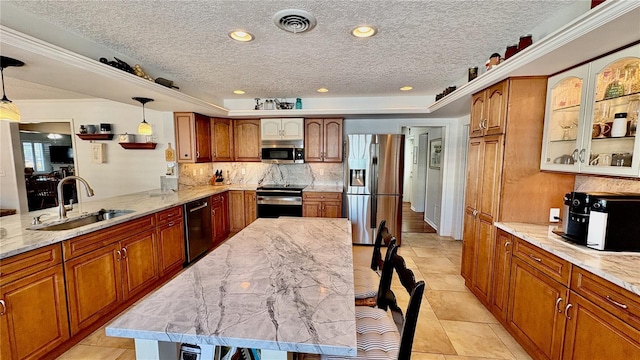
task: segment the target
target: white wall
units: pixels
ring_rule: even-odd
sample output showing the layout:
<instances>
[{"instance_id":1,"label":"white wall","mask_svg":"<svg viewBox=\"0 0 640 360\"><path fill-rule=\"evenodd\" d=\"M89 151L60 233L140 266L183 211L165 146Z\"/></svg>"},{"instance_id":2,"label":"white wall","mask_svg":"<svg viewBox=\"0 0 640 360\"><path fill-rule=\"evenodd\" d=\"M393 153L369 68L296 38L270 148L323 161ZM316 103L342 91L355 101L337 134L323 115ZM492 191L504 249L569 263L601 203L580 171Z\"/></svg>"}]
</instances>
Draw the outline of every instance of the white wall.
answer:
<instances>
[{"instance_id":1,"label":"white wall","mask_svg":"<svg viewBox=\"0 0 640 360\"><path fill-rule=\"evenodd\" d=\"M26 199L26 192L24 197L20 197L19 189L25 189L24 170L24 166L21 166L22 160L18 162L14 162L14 156L22 159L18 128L18 123L14 123L6 121L0 121L0 208L7 209L14 209L19 212L28 211L28 205Z\"/></svg>"},{"instance_id":2,"label":"white wall","mask_svg":"<svg viewBox=\"0 0 640 360\"><path fill-rule=\"evenodd\" d=\"M426 185L424 201L424 220L437 230L440 229L442 193L442 167L439 169L433 169L426 165ZM429 145L432 140L441 138L444 146L446 141L442 136L442 128L432 128L428 134L428 138L426 142L427 154L426 162L428 166L429 156Z\"/></svg>"},{"instance_id":3,"label":"white wall","mask_svg":"<svg viewBox=\"0 0 640 360\"><path fill-rule=\"evenodd\" d=\"M168 142L174 143L173 113L169 112L161 112L145 109L145 119L153 126L154 140L158 144L155 150L125 150L118 143L117 134L112 141L96 141L106 144L106 162L98 164L91 162L91 142L82 140L73 135L73 142L76 174L86 179L95 191L95 195L92 200L159 188L160 184L160 176L165 174L166 168L164 153ZM128 133L135 134L142 119L142 107L101 99L77 100L15 101L22 113L22 122L60 121L58 119L71 119L71 127L76 133L80 125L107 123L112 124L112 131L116 134ZM85 190L79 189L79 201L87 200ZM137 141L145 141L141 137ZM4 199L4 189L2 191Z\"/></svg>"}]
</instances>

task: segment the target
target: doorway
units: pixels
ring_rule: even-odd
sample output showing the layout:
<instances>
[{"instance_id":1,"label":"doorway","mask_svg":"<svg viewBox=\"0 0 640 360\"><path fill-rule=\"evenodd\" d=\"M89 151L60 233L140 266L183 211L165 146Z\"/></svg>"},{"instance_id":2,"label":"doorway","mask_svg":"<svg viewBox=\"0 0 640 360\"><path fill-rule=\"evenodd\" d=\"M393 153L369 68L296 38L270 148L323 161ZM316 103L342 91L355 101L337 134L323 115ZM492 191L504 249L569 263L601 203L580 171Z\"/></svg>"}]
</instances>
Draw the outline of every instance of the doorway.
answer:
<instances>
[{"instance_id":1,"label":"doorway","mask_svg":"<svg viewBox=\"0 0 640 360\"><path fill-rule=\"evenodd\" d=\"M69 122L44 122L42 123L27 123L19 125L19 135L22 158L21 160L24 165L24 176L25 186L23 194L27 201L28 211L32 211L59 206L57 191L60 180L75 173L73 142L71 134L71 127ZM77 194L75 182L64 183L62 188L64 203L69 204L71 200L77 204Z\"/></svg>"}]
</instances>

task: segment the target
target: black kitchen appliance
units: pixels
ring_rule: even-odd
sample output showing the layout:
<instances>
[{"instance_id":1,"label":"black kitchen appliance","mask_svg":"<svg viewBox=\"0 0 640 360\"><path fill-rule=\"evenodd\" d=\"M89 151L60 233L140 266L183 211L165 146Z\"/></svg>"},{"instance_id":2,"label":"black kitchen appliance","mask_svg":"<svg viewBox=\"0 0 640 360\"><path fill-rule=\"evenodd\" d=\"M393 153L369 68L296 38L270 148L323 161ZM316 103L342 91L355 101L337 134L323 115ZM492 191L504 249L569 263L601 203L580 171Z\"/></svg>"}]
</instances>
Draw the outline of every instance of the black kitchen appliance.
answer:
<instances>
[{"instance_id":1,"label":"black kitchen appliance","mask_svg":"<svg viewBox=\"0 0 640 360\"><path fill-rule=\"evenodd\" d=\"M265 185L257 188L256 192L257 198L257 218L276 218L282 216L302 217L302 191L305 186L301 185Z\"/></svg>"},{"instance_id":2,"label":"black kitchen appliance","mask_svg":"<svg viewBox=\"0 0 640 360\"><path fill-rule=\"evenodd\" d=\"M289 140L267 141L261 141L261 161L265 163L285 164L304 163L304 149L302 140Z\"/></svg>"},{"instance_id":3,"label":"black kitchen appliance","mask_svg":"<svg viewBox=\"0 0 640 360\"><path fill-rule=\"evenodd\" d=\"M598 250L621 251L640 251L640 199L616 198L600 198L593 202L590 211L590 217L587 234L587 247Z\"/></svg>"},{"instance_id":4,"label":"black kitchen appliance","mask_svg":"<svg viewBox=\"0 0 640 360\"><path fill-rule=\"evenodd\" d=\"M555 233L572 242L582 245L587 245L587 239L589 228L590 218L592 206L602 200L611 199L636 199L640 200L640 194L632 193L593 192L571 192L564 195L564 213L562 231L554 231Z\"/></svg>"},{"instance_id":5,"label":"black kitchen appliance","mask_svg":"<svg viewBox=\"0 0 640 360\"><path fill-rule=\"evenodd\" d=\"M207 198L203 198L188 203L184 205L185 235L186 247L186 264L189 264L201 256L212 247L213 243L212 230L211 207Z\"/></svg>"}]
</instances>

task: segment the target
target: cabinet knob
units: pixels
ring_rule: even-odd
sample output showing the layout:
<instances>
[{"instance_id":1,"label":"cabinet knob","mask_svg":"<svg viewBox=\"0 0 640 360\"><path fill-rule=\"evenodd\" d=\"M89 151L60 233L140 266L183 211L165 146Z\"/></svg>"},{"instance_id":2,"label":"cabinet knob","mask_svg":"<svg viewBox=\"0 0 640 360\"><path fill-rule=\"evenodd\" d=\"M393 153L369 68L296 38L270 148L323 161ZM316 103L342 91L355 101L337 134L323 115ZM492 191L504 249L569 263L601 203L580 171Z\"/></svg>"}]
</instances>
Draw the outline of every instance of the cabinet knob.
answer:
<instances>
[{"instance_id":1,"label":"cabinet knob","mask_svg":"<svg viewBox=\"0 0 640 360\"><path fill-rule=\"evenodd\" d=\"M0 305L2 305L2 310L0 311L0 315L4 315L6 311L6 305L4 301L5 300L0 300Z\"/></svg>"},{"instance_id":2,"label":"cabinet knob","mask_svg":"<svg viewBox=\"0 0 640 360\"><path fill-rule=\"evenodd\" d=\"M127 256L127 250L126 248L122 248L122 259L125 259Z\"/></svg>"},{"instance_id":3,"label":"cabinet knob","mask_svg":"<svg viewBox=\"0 0 640 360\"><path fill-rule=\"evenodd\" d=\"M120 250L119 249L116 253L117 255L116 259L117 261L121 261L122 257L122 254Z\"/></svg>"},{"instance_id":4,"label":"cabinet knob","mask_svg":"<svg viewBox=\"0 0 640 360\"><path fill-rule=\"evenodd\" d=\"M563 308L559 307L560 303L564 300L561 297L557 299L556 302L555 306L558 313L561 313Z\"/></svg>"}]
</instances>

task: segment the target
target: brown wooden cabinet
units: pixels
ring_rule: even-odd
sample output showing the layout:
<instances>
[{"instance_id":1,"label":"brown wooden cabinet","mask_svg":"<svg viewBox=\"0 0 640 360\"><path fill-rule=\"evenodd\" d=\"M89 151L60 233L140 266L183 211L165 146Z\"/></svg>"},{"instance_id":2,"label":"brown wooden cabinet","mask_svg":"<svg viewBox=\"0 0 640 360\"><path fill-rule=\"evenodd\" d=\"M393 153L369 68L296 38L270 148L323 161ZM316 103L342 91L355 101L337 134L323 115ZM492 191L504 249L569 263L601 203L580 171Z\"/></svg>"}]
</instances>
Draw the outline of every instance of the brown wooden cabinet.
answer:
<instances>
[{"instance_id":1,"label":"brown wooden cabinet","mask_svg":"<svg viewBox=\"0 0 640 360\"><path fill-rule=\"evenodd\" d=\"M615 359L640 359L640 330L627 323L571 290L569 298L570 307L566 312L567 319L564 342L563 359L572 360Z\"/></svg>"},{"instance_id":2,"label":"brown wooden cabinet","mask_svg":"<svg viewBox=\"0 0 640 360\"><path fill-rule=\"evenodd\" d=\"M114 310L126 300L143 291L160 277L156 260L157 254L155 215L151 215L69 240L63 243L65 261L64 265L65 269L70 325L72 335L89 326Z\"/></svg>"},{"instance_id":3,"label":"brown wooden cabinet","mask_svg":"<svg viewBox=\"0 0 640 360\"><path fill-rule=\"evenodd\" d=\"M494 251L494 266L492 278L492 293L489 310L505 325L507 316L507 306L511 265L511 258L514 239L512 235L498 228L496 238L496 243Z\"/></svg>"},{"instance_id":4,"label":"brown wooden cabinet","mask_svg":"<svg viewBox=\"0 0 640 360\"><path fill-rule=\"evenodd\" d=\"M542 173L539 168L541 150L546 89L546 78L540 77L509 78L472 96L471 124L467 166L467 178L463 238L463 251L461 272L467 286L488 308L492 301L492 284L496 247L496 230L492 223L500 221L543 223L548 221L549 207L562 208L563 195L573 189L575 178L571 175ZM525 199L537 199L532 202Z\"/></svg>"},{"instance_id":5,"label":"brown wooden cabinet","mask_svg":"<svg viewBox=\"0 0 640 360\"><path fill-rule=\"evenodd\" d=\"M70 338L64 282L64 277L61 262L61 249L59 244L55 244L2 260L0 264L0 302L0 359L39 359Z\"/></svg>"},{"instance_id":6,"label":"brown wooden cabinet","mask_svg":"<svg viewBox=\"0 0 640 360\"><path fill-rule=\"evenodd\" d=\"M476 137L490 135L504 134L505 130L507 109L507 94L509 90L510 81L503 81L492 86L472 96L472 103L470 127L470 137Z\"/></svg>"},{"instance_id":7,"label":"brown wooden cabinet","mask_svg":"<svg viewBox=\"0 0 640 360\"><path fill-rule=\"evenodd\" d=\"M509 307L507 321L509 329L526 349L538 359L561 359L562 349L566 319L563 312L567 305L569 291L566 286L552 279L519 257L512 256L511 279L509 295Z\"/></svg>"},{"instance_id":8,"label":"brown wooden cabinet","mask_svg":"<svg viewBox=\"0 0 640 360\"><path fill-rule=\"evenodd\" d=\"M183 210L182 206L177 206L163 211L156 214L158 247L158 265L160 277L173 273L178 269L181 269L185 260L185 246L184 231Z\"/></svg>"},{"instance_id":9,"label":"brown wooden cabinet","mask_svg":"<svg viewBox=\"0 0 640 360\"><path fill-rule=\"evenodd\" d=\"M256 191L244 191L244 201L245 227L254 222L257 218L257 198Z\"/></svg>"},{"instance_id":10,"label":"brown wooden cabinet","mask_svg":"<svg viewBox=\"0 0 640 360\"><path fill-rule=\"evenodd\" d=\"M343 135L342 133L343 119L337 118L335 119L305 119L304 144L305 142L305 162L343 162Z\"/></svg>"},{"instance_id":11,"label":"brown wooden cabinet","mask_svg":"<svg viewBox=\"0 0 640 360\"><path fill-rule=\"evenodd\" d=\"M229 196L228 192L222 192L224 193L213 195L211 197L212 225L213 235L213 244L216 246L223 242L228 236L230 231L229 214Z\"/></svg>"},{"instance_id":12,"label":"brown wooden cabinet","mask_svg":"<svg viewBox=\"0 0 640 360\"><path fill-rule=\"evenodd\" d=\"M246 119L242 120L234 120L234 128L233 132L234 142L234 161L257 162L261 161L261 140L260 136L261 132L261 121L258 119Z\"/></svg>"},{"instance_id":13,"label":"brown wooden cabinet","mask_svg":"<svg viewBox=\"0 0 640 360\"><path fill-rule=\"evenodd\" d=\"M211 129L212 151L212 157L213 161L233 161L234 159L233 125L233 119L211 118Z\"/></svg>"},{"instance_id":14,"label":"brown wooden cabinet","mask_svg":"<svg viewBox=\"0 0 640 360\"><path fill-rule=\"evenodd\" d=\"M210 118L200 114L184 112L176 112L174 115L174 124L176 140L177 161L183 163L199 163L212 161L211 126Z\"/></svg>"},{"instance_id":15,"label":"brown wooden cabinet","mask_svg":"<svg viewBox=\"0 0 640 360\"><path fill-rule=\"evenodd\" d=\"M303 217L315 217L338 218L342 216L342 193L320 192L303 192Z\"/></svg>"},{"instance_id":16,"label":"brown wooden cabinet","mask_svg":"<svg viewBox=\"0 0 640 360\"><path fill-rule=\"evenodd\" d=\"M229 192L229 212L230 232L234 233L238 232L251 223L257 218L257 212L256 191L231 190Z\"/></svg>"}]
</instances>

